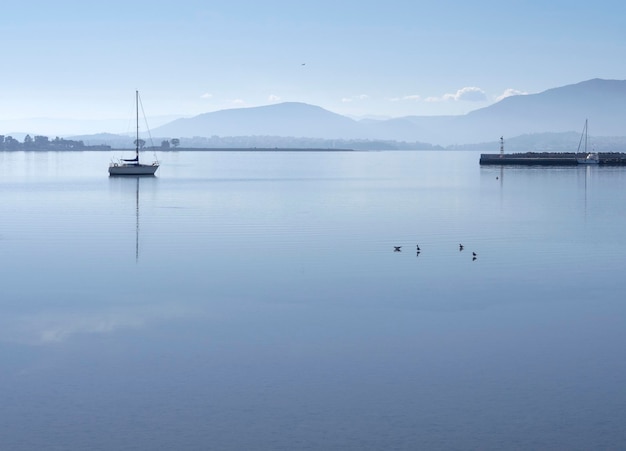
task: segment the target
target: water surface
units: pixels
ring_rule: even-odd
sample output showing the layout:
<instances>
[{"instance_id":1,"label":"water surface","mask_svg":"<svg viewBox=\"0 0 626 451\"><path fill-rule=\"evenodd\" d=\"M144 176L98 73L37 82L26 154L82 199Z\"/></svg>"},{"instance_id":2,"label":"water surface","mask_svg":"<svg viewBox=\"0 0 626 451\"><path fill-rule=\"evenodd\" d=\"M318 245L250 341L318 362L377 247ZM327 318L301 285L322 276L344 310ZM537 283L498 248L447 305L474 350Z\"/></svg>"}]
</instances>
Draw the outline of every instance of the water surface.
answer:
<instances>
[{"instance_id":1,"label":"water surface","mask_svg":"<svg viewBox=\"0 0 626 451\"><path fill-rule=\"evenodd\" d=\"M626 169L617 167L555 168L479 167L477 152L169 152L158 155L163 164L154 178L108 178L106 169L112 154L104 152L0 152L0 343L3 410L0 414L0 445L3 449L366 450L393 449L619 449L625 440L626 312L623 301L626 207Z\"/></svg>"}]
</instances>

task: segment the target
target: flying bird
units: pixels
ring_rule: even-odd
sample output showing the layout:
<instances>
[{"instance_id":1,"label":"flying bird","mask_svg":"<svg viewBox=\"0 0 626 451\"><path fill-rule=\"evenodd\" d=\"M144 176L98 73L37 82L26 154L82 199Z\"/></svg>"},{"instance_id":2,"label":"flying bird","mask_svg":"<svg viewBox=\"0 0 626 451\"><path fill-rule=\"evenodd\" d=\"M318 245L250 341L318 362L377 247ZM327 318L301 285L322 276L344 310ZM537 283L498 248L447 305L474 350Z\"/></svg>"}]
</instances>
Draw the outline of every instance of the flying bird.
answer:
<instances>
[{"instance_id":1,"label":"flying bird","mask_svg":"<svg viewBox=\"0 0 626 451\"><path fill-rule=\"evenodd\" d=\"M401 246L394 246L394 252L401 252Z\"/></svg>"}]
</instances>

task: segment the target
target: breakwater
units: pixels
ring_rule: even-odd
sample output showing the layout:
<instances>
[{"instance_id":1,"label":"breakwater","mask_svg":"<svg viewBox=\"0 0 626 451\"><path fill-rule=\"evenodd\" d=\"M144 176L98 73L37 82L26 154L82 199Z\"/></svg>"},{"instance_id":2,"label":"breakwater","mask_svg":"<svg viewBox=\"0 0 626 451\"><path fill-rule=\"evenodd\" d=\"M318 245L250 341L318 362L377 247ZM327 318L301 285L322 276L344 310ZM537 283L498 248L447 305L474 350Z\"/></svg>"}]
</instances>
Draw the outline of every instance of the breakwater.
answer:
<instances>
[{"instance_id":1,"label":"breakwater","mask_svg":"<svg viewBox=\"0 0 626 451\"><path fill-rule=\"evenodd\" d=\"M480 159L480 165L516 165L539 166L574 166L579 164L576 158L576 153L572 152L524 152L526 153L503 154L481 154ZM616 165L614 166L626 165L626 153L608 152L603 152L599 154L599 165Z\"/></svg>"}]
</instances>

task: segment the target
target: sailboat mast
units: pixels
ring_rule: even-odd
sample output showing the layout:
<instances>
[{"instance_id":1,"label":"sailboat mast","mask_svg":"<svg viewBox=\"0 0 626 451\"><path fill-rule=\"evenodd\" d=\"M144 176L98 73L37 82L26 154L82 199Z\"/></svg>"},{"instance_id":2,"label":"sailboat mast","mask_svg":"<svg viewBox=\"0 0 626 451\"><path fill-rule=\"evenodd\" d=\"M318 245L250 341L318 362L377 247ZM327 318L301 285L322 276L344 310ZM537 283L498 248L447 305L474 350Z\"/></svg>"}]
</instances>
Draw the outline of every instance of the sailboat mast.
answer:
<instances>
[{"instance_id":1,"label":"sailboat mast","mask_svg":"<svg viewBox=\"0 0 626 451\"><path fill-rule=\"evenodd\" d=\"M139 107L138 103L139 101L139 97L138 90L136 90L136 156L137 164L139 164Z\"/></svg>"}]
</instances>

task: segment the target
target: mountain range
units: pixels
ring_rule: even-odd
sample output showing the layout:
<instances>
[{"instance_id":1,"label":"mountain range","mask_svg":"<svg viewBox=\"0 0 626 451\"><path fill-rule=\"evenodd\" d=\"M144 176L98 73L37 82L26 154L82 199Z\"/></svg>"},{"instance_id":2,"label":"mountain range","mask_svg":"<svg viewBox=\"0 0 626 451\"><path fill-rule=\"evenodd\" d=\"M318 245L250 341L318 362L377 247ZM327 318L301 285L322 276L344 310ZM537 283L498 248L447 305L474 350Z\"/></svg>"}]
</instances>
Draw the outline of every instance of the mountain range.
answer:
<instances>
[{"instance_id":1,"label":"mountain range","mask_svg":"<svg viewBox=\"0 0 626 451\"><path fill-rule=\"evenodd\" d=\"M496 140L501 136L513 137L521 135L581 131L585 121L589 119L590 135L601 136L626 136L626 80L613 80L593 79L575 84L551 89L537 94L509 96L490 106L475 110L465 115L447 116L409 116L385 120L377 119L356 120L326 110L317 106L301 103L284 103L266 106L225 110L203 114L190 118L180 118L156 128L154 135L175 137L244 136L286 136L331 139L359 139L415 141L444 145L477 143Z\"/></svg>"},{"instance_id":2,"label":"mountain range","mask_svg":"<svg viewBox=\"0 0 626 451\"><path fill-rule=\"evenodd\" d=\"M626 142L626 80L592 79L575 84L554 88L535 94L509 96L489 106L463 115L447 116L408 116L390 119L353 119L310 104L290 102L257 107L230 109L207 113L188 118L180 118L165 122L150 131L156 142L178 138L186 148L193 138L202 144L188 147L201 147L217 137L257 137L257 141L251 140L238 140L256 147L259 136L273 148L273 142L283 142L286 137L320 140L359 140L415 142L444 146L467 145L497 141L502 135L508 139L516 137L549 134L552 141L558 141L561 133L569 142L574 141L588 118L590 137L623 137ZM103 134L99 135L66 136L94 144L111 144L117 147L122 140L129 140L128 136Z\"/></svg>"}]
</instances>

